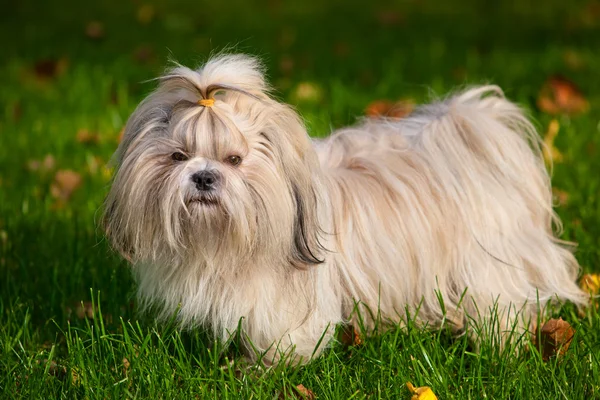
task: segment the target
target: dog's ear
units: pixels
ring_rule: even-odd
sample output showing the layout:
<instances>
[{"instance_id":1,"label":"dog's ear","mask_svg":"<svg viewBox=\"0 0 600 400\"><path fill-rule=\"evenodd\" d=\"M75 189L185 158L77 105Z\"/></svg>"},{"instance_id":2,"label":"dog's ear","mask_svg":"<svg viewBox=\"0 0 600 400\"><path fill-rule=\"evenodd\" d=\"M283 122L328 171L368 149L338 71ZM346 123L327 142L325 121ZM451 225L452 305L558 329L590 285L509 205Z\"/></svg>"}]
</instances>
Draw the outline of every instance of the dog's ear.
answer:
<instances>
[{"instance_id":1,"label":"dog's ear","mask_svg":"<svg viewBox=\"0 0 600 400\"><path fill-rule=\"evenodd\" d=\"M134 249L133 244L127 229L122 226L123 222L119 214L118 204L115 198L118 194L110 193L105 203L101 223L105 235L113 248L120 253L123 258L130 262L134 262Z\"/></svg>"},{"instance_id":2,"label":"dog's ear","mask_svg":"<svg viewBox=\"0 0 600 400\"><path fill-rule=\"evenodd\" d=\"M302 188L295 183L292 183L296 212L294 223L294 236L293 247L291 255L291 261L293 266L300 269L304 269L309 266L323 263L322 253L324 249L320 241L321 230L318 219L317 209L318 205L315 191L313 185L306 185Z\"/></svg>"},{"instance_id":3,"label":"dog's ear","mask_svg":"<svg viewBox=\"0 0 600 400\"><path fill-rule=\"evenodd\" d=\"M284 104L276 103L271 106L276 109L273 113L275 117L271 139L278 148L288 182L291 198L294 205L293 238L291 245L290 261L295 268L304 269L310 266L322 263L325 249L321 242L322 230L319 219L319 211L323 204L320 191L322 183L320 165L312 143L300 118L294 110Z\"/></svg>"}]
</instances>

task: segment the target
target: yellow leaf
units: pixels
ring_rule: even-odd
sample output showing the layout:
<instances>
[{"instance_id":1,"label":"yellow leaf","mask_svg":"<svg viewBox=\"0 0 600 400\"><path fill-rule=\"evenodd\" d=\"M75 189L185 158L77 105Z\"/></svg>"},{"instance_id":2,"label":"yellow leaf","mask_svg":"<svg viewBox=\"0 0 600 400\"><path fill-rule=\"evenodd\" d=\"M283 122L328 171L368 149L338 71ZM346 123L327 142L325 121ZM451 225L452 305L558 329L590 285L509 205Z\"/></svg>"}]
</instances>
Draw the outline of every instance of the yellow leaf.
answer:
<instances>
[{"instance_id":1,"label":"yellow leaf","mask_svg":"<svg viewBox=\"0 0 600 400\"><path fill-rule=\"evenodd\" d=\"M554 162L561 162L564 158L562 154L554 145L554 141L560 129L560 123L555 119L551 120L546 133L544 136L544 145L543 152L544 158L547 164Z\"/></svg>"},{"instance_id":2,"label":"yellow leaf","mask_svg":"<svg viewBox=\"0 0 600 400\"><path fill-rule=\"evenodd\" d=\"M153 19L155 15L155 10L153 6L149 4L145 4L141 6L140 6L138 10L137 11L137 19L141 24L146 25L150 23Z\"/></svg>"},{"instance_id":3,"label":"yellow leaf","mask_svg":"<svg viewBox=\"0 0 600 400\"><path fill-rule=\"evenodd\" d=\"M580 283L580 287L591 295L595 295L600 293L600 274L586 274L581 277Z\"/></svg>"},{"instance_id":4,"label":"yellow leaf","mask_svg":"<svg viewBox=\"0 0 600 400\"><path fill-rule=\"evenodd\" d=\"M419 387L415 388L410 382L407 382L406 385L409 390L413 395L410 400L438 400L431 388L426 386L424 387Z\"/></svg>"}]
</instances>

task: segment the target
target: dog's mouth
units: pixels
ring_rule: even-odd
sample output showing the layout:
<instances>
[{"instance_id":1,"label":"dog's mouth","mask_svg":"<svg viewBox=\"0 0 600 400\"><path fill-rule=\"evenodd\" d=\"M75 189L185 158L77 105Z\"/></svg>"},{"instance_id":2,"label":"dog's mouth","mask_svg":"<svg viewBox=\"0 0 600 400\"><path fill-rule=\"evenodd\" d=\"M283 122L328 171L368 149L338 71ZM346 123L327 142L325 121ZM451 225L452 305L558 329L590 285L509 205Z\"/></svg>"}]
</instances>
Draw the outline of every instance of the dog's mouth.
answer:
<instances>
[{"instance_id":1,"label":"dog's mouth","mask_svg":"<svg viewBox=\"0 0 600 400\"><path fill-rule=\"evenodd\" d=\"M204 206L212 207L220 205L219 204L219 202L217 198L213 196L201 195L194 197L190 199L190 204L198 204Z\"/></svg>"}]
</instances>

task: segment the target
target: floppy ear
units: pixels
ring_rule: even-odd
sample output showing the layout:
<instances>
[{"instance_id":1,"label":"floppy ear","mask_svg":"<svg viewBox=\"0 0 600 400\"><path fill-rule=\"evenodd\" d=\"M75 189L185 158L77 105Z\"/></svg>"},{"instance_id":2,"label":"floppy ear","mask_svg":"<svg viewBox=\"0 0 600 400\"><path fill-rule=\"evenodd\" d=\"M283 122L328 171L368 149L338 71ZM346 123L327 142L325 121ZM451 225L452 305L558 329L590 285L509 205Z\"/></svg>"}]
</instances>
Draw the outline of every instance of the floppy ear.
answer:
<instances>
[{"instance_id":1,"label":"floppy ear","mask_svg":"<svg viewBox=\"0 0 600 400\"><path fill-rule=\"evenodd\" d=\"M324 205L320 199L321 177L321 170L317 156L303 123L295 112L288 106L276 103L275 108L274 135L273 139L277 142L287 177L290 193L295 209L293 232L294 236L291 244L290 261L294 267L301 269L324 262L323 253L325 249L321 243L320 238L323 232L320 225L319 216L319 209Z\"/></svg>"},{"instance_id":2,"label":"floppy ear","mask_svg":"<svg viewBox=\"0 0 600 400\"><path fill-rule=\"evenodd\" d=\"M134 263L135 253L132 238L128 228L124 224L122 217L122 210L119 209L119 193L115 193L115 189L112 189L111 193L108 195L104 205L104 210L101 223L106 237L109 241L113 248L119 252L123 258L130 262Z\"/></svg>"},{"instance_id":3,"label":"floppy ear","mask_svg":"<svg viewBox=\"0 0 600 400\"><path fill-rule=\"evenodd\" d=\"M317 209L318 208L316 194L312 185L298 186L296 182L291 184L295 202L296 212L294 223L294 235L293 248L291 254L291 262L296 268L303 269L311 265L319 264L324 262L321 254L324 248L320 242L319 238L321 231L318 220Z\"/></svg>"}]
</instances>

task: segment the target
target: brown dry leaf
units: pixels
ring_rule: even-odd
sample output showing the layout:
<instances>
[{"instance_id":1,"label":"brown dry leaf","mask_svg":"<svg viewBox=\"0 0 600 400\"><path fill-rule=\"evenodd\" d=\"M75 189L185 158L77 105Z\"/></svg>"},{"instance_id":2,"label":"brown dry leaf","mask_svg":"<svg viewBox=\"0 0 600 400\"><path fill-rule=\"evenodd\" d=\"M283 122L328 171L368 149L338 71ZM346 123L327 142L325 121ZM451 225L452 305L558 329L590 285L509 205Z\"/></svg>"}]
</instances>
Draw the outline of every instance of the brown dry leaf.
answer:
<instances>
[{"instance_id":1,"label":"brown dry leaf","mask_svg":"<svg viewBox=\"0 0 600 400\"><path fill-rule=\"evenodd\" d=\"M151 62L156 59L156 54L154 50L151 46L147 45L141 45L135 49L133 55L133 59L137 62L141 64L146 64Z\"/></svg>"},{"instance_id":2,"label":"brown dry leaf","mask_svg":"<svg viewBox=\"0 0 600 400\"><path fill-rule=\"evenodd\" d=\"M284 56L280 59L279 63L279 67L282 73L288 75L293 71L295 63L294 62L293 58L289 56Z\"/></svg>"},{"instance_id":3,"label":"brown dry leaf","mask_svg":"<svg viewBox=\"0 0 600 400\"><path fill-rule=\"evenodd\" d=\"M401 24L404 22L404 16L397 11L387 9L389 10L381 10L376 13L376 18L380 25L387 26L393 26Z\"/></svg>"},{"instance_id":4,"label":"brown dry leaf","mask_svg":"<svg viewBox=\"0 0 600 400\"><path fill-rule=\"evenodd\" d=\"M552 192L554 199L555 203L559 206L563 206L568 204L570 195L569 194L569 193L563 190L554 187L552 188Z\"/></svg>"},{"instance_id":5,"label":"brown dry leaf","mask_svg":"<svg viewBox=\"0 0 600 400\"><path fill-rule=\"evenodd\" d=\"M82 181L81 175L75 171L69 170L60 170L56 172L53 184L51 184L50 191L53 197L64 201L68 200L76 189L81 185Z\"/></svg>"},{"instance_id":6,"label":"brown dry leaf","mask_svg":"<svg viewBox=\"0 0 600 400\"><path fill-rule=\"evenodd\" d=\"M554 76L549 78L543 86L538 97L537 103L539 108L544 112L551 114L563 114L574 115L584 113L589 110L589 103L584 97L579 88L572 82L561 76Z\"/></svg>"},{"instance_id":7,"label":"brown dry leaf","mask_svg":"<svg viewBox=\"0 0 600 400\"><path fill-rule=\"evenodd\" d=\"M343 58L347 57L350 53L350 47L348 43L344 41L340 41L340 42L335 43L333 49L333 53L338 57Z\"/></svg>"},{"instance_id":8,"label":"brown dry leaf","mask_svg":"<svg viewBox=\"0 0 600 400\"><path fill-rule=\"evenodd\" d=\"M130 363L128 359L127 358L123 358L122 362L123 366L123 371L124 375L127 375L128 370L130 367Z\"/></svg>"},{"instance_id":9,"label":"brown dry leaf","mask_svg":"<svg viewBox=\"0 0 600 400\"><path fill-rule=\"evenodd\" d=\"M291 27L287 26L282 29L278 35L278 43L281 48L285 49L289 49L296 41L298 35L297 30Z\"/></svg>"},{"instance_id":10,"label":"brown dry leaf","mask_svg":"<svg viewBox=\"0 0 600 400\"><path fill-rule=\"evenodd\" d=\"M66 308L67 317L69 320L74 311L75 315L78 319L82 319L87 318L93 319L94 315L94 310L93 305L91 301L84 302L80 302L74 305L74 309L70 307Z\"/></svg>"},{"instance_id":11,"label":"brown dry leaf","mask_svg":"<svg viewBox=\"0 0 600 400\"><path fill-rule=\"evenodd\" d=\"M590 0L586 6L582 8L581 12L577 21L579 27L583 26L588 27L596 27L600 18L600 1Z\"/></svg>"},{"instance_id":12,"label":"brown dry leaf","mask_svg":"<svg viewBox=\"0 0 600 400\"><path fill-rule=\"evenodd\" d=\"M153 19L155 15L155 10L153 5L149 4L144 4L138 8L136 17L137 17L138 22L139 22L144 25L146 25L150 23Z\"/></svg>"},{"instance_id":13,"label":"brown dry leaf","mask_svg":"<svg viewBox=\"0 0 600 400\"><path fill-rule=\"evenodd\" d=\"M105 31L103 23L102 23L98 21L92 21L88 22L85 29L85 33L88 38L96 40L101 39L105 36Z\"/></svg>"},{"instance_id":14,"label":"brown dry leaf","mask_svg":"<svg viewBox=\"0 0 600 400\"><path fill-rule=\"evenodd\" d=\"M20 120L23 114L23 107L21 102L17 100L10 108L10 114L12 118L15 122Z\"/></svg>"},{"instance_id":15,"label":"brown dry leaf","mask_svg":"<svg viewBox=\"0 0 600 400\"><path fill-rule=\"evenodd\" d=\"M348 346L359 346L363 344L363 341L358 331L351 325L347 325L342 328L338 339L343 345Z\"/></svg>"},{"instance_id":16,"label":"brown dry leaf","mask_svg":"<svg viewBox=\"0 0 600 400\"><path fill-rule=\"evenodd\" d=\"M546 164L559 163L563 161L564 157L562 153L554 146L554 141L559 132L560 128L559 122L555 119L551 120L549 125L547 131L544 136L544 141L543 154Z\"/></svg>"},{"instance_id":17,"label":"brown dry leaf","mask_svg":"<svg viewBox=\"0 0 600 400\"><path fill-rule=\"evenodd\" d=\"M36 363L46 369L49 375L62 379L66 376L67 372L66 367L58 364L54 361L50 361L47 359L42 360L37 360Z\"/></svg>"},{"instance_id":18,"label":"brown dry leaf","mask_svg":"<svg viewBox=\"0 0 600 400\"><path fill-rule=\"evenodd\" d=\"M408 389L412 394L411 400L438 400L431 388L426 386L424 387L414 387L411 382L407 382L406 385Z\"/></svg>"},{"instance_id":19,"label":"brown dry leaf","mask_svg":"<svg viewBox=\"0 0 600 400\"><path fill-rule=\"evenodd\" d=\"M561 319L551 319L543 325L540 332L542 357L544 361L548 361L552 356L559 355L564 355L568 348L573 338L575 331L569 323Z\"/></svg>"},{"instance_id":20,"label":"brown dry leaf","mask_svg":"<svg viewBox=\"0 0 600 400\"><path fill-rule=\"evenodd\" d=\"M304 385L300 384L296 386L297 393L298 392L304 399L308 400L312 400L316 399L316 395L310 390L305 387Z\"/></svg>"},{"instance_id":21,"label":"brown dry leaf","mask_svg":"<svg viewBox=\"0 0 600 400\"><path fill-rule=\"evenodd\" d=\"M30 171L37 172L35 171L46 172L52 170L56 164L55 158L51 155L47 154L43 160L31 160L27 163L27 167Z\"/></svg>"},{"instance_id":22,"label":"brown dry leaf","mask_svg":"<svg viewBox=\"0 0 600 400\"><path fill-rule=\"evenodd\" d=\"M600 274L584 274L580 281L580 288L585 291L591 295L596 295L600 294Z\"/></svg>"},{"instance_id":23,"label":"brown dry leaf","mask_svg":"<svg viewBox=\"0 0 600 400\"><path fill-rule=\"evenodd\" d=\"M370 117L387 117L400 119L410 114L414 108L414 103L410 100L401 100L396 102L392 102L387 100L377 100L370 103L365 110L365 114Z\"/></svg>"},{"instance_id":24,"label":"brown dry leaf","mask_svg":"<svg viewBox=\"0 0 600 400\"><path fill-rule=\"evenodd\" d=\"M80 129L76 134L76 139L79 143L86 144L95 144L99 143L100 139L99 133L95 132L91 132L87 129Z\"/></svg>"},{"instance_id":25,"label":"brown dry leaf","mask_svg":"<svg viewBox=\"0 0 600 400\"><path fill-rule=\"evenodd\" d=\"M68 67L68 59L65 57L57 59L43 59L38 61L34 64L33 71L36 78L40 80L45 81L55 78L64 74Z\"/></svg>"}]
</instances>

